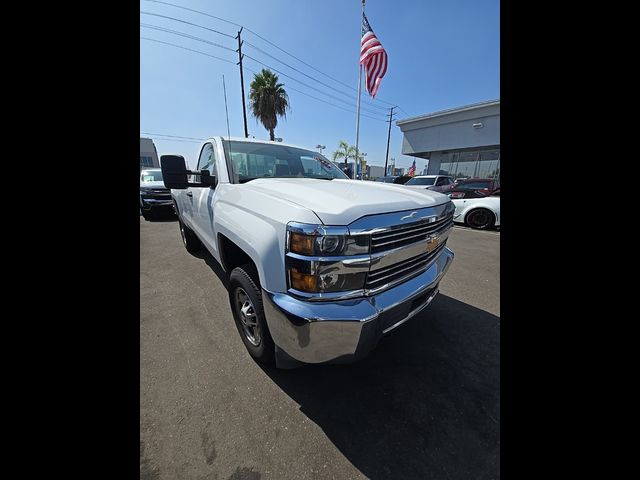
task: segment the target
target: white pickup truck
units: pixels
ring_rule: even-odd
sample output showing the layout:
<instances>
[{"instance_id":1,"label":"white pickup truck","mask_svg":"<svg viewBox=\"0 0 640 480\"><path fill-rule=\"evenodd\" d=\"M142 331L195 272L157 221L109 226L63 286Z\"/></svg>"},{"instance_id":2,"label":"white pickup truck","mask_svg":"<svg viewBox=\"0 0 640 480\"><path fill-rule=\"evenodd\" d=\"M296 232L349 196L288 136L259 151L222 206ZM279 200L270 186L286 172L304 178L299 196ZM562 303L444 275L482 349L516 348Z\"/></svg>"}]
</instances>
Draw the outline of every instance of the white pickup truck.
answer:
<instances>
[{"instance_id":1,"label":"white pickup truck","mask_svg":"<svg viewBox=\"0 0 640 480\"><path fill-rule=\"evenodd\" d=\"M160 158L165 186L170 189L178 216L181 235L187 251L192 252L204 246L229 275L228 290L231 309L240 335L250 354L259 362L275 362L278 368L290 368L307 363L344 363L360 359L374 348L380 338L414 316L428 305L438 292L438 285L455 256L445 245L453 224L454 205L446 195L426 190L418 191L391 184L351 180L322 155L310 150L286 144L254 140L214 137L203 143L195 171L188 170L183 156L165 155Z\"/></svg>"}]
</instances>

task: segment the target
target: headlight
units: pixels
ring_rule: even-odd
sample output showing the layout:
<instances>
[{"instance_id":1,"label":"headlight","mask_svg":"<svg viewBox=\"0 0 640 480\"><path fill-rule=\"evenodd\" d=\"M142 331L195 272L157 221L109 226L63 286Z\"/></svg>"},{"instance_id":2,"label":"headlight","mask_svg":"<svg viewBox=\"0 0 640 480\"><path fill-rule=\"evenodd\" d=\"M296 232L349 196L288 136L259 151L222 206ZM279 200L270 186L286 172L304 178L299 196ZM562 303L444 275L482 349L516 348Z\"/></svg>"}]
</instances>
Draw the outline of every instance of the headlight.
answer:
<instances>
[{"instance_id":1,"label":"headlight","mask_svg":"<svg viewBox=\"0 0 640 480\"><path fill-rule=\"evenodd\" d=\"M321 225L300 224L293 222L287 225L287 234L286 269L289 288L297 293L320 298L329 296L324 294L334 292L354 292L363 289L369 265L369 239L368 235L350 236L348 227L329 227Z\"/></svg>"}]
</instances>

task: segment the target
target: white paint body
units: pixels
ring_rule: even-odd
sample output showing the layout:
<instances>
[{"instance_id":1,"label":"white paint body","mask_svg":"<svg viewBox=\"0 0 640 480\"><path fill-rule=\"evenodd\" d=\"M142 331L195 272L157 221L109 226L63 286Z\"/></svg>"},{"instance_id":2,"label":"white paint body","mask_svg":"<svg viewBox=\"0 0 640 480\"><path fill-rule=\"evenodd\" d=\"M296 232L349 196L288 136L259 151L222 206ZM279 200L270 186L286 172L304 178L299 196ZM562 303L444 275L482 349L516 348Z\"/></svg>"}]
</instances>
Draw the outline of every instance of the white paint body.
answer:
<instances>
[{"instance_id":1,"label":"white paint body","mask_svg":"<svg viewBox=\"0 0 640 480\"><path fill-rule=\"evenodd\" d=\"M214 190L208 187L190 187L185 190L171 190L172 194L184 223L193 230L213 256L220 264L219 239L220 233L232 241L252 258L256 265L262 287L272 292L286 292L285 259L286 225L290 222L345 226L364 216L440 205L450 201L446 195L424 189L417 190L402 188L398 185L345 179L324 180L308 178L272 178L256 179L243 184L231 183L222 146L222 136L206 140L216 148L218 182ZM271 142L231 138L235 141L266 143Z\"/></svg>"}]
</instances>

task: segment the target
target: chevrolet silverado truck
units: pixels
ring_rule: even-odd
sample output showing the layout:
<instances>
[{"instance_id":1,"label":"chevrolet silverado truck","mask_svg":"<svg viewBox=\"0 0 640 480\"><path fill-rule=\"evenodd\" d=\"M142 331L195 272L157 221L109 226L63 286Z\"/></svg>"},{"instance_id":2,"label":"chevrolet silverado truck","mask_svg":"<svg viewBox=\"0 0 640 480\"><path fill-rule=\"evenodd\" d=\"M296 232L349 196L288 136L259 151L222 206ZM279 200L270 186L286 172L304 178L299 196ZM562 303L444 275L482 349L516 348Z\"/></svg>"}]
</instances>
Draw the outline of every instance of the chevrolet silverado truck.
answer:
<instances>
[{"instance_id":1,"label":"chevrolet silverado truck","mask_svg":"<svg viewBox=\"0 0 640 480\"><path fill-rule=\"evenodd\" d=\"M351 180L331 162L317 152L287 144L255 140L215 137L207 140L202 146L195 170L188 170L184 158L178 155L165 155L160 158L165 186L171 190L181 236L187 251L194 252L204 246L220 264L228 277L227 287L232 315L243 342L252 357L262 363L275 363L277 368L292 368L303 364L344 363L355 361L368 354L381 338L423 310L438 293L438 285L455 256L445 243L453 225L454 205L446 195L426 190L418 191L391 184Z\"/></svg>"},{"instance_id":2,"label":"chevrolet silverado truck","mask_svg":"<svg viewBox=\"0 0 640 480\"><path fill-rule=\"evenodd\" d=\"M140 173L140 211L145 220L148 220L155 217L160 211L173 212L173 204L170 192L163 183L161 169L143 169Z\"/></svg>"}]
</instances>

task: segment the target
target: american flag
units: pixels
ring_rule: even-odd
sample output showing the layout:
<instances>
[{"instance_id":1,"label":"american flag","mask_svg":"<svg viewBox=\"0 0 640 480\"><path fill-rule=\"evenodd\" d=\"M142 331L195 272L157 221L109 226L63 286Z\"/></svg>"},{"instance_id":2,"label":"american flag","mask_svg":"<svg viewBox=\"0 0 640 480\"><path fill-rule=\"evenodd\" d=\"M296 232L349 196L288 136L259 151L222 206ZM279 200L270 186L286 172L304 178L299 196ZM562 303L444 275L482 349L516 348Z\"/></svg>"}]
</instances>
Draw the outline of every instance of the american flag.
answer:
<instances>
[{"instance_id":1,"label":"american flag","mask_svg":"<svg viewBox=\"0 0 640 480\"><path fill-rule=\"evenodd\" d=\"M414 176L416 171L416 164L414 159L412 166L409 169L407 173L408 176Z\"/></svg>"},{"instance_id":2,"label":"american flag","mask_svg":"<svg viewBox=\"0 0 640 480\"><path fill-rule=\"evenodd\" d=\"M380 83L386 72L387 68L387 54L371 28L366 17L363 12L360 64L364 65L366 89L374 99L378 90Z\"/></svg>"}]
</instances>

